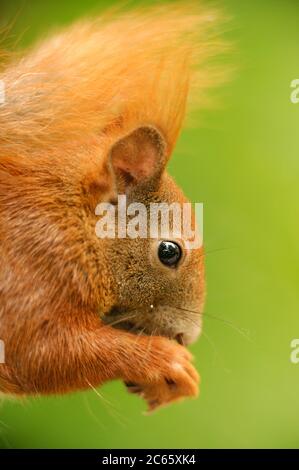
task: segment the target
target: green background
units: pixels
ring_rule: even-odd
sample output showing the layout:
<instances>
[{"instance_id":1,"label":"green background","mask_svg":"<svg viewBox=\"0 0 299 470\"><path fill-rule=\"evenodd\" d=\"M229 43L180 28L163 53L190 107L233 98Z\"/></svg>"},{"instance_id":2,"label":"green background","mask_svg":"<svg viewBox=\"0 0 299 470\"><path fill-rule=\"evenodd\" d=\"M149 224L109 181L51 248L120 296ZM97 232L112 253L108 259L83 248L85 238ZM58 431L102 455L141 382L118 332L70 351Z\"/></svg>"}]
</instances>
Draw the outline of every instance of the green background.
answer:
<instances>
[{"instance_id":1,"label":"green background","mask_svg":"<svg viewBox=\"0 0 299 470\"><path fill-rule=\"evenodd\" d=\"M172 406L148 417L143 415L144 405L140 400L126 393L121 383L110 383L101 388L98 395L93 391L64 397L31 399L21 402L3 402L0 411L0 445L9 448L94 447L98 448L155 447L191 448L236 447L299 447L299 366L290 362L290 341L299 336L299 253L298 244L299 106L290 102L290 82L299 76L299 3L295 0L223 0L223 5L232 18L229 36L236 44L233 62L238 66L234 80L217 93L219 108L199 113L201 126L183 131L169 169L191 200L205 203L204 221L208 291L204 332L199 342L192 347L202 378L201 394L199 399ZM67 23L76 18L116 2L65 0L21 1L1 2L1 24L15 19L13 30L21 45L26 45L53 26Z\"/></svg>"}]
</instances>

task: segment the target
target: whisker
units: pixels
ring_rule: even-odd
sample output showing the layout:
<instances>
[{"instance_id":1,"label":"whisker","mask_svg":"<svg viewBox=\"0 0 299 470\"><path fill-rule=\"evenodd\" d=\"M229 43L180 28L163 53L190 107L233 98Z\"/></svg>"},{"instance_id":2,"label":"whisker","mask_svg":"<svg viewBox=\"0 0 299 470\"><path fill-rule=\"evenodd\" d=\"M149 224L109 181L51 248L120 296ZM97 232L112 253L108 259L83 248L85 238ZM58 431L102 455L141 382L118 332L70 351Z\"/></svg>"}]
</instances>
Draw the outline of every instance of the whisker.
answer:
<instances>
[{"instance_id":1,"label":"whisker","mask_svg":"<svg viewBox=\"0 0 299 470\"><path fill-rule=\"evenodd\" d=\"M202 331L201 333L206 339L210 346L212 347L214 355L214 363L217 357L218 359L219 353L219 352L215 344L207 334L206 332Z\"/></svg>"},{"instance_id":2,"label":"whisker","mask_svg":"<svg viewBox=\"0 0 299 470\"><path fill-rule=\"evenodd\" d=\"M220 353L219 355L219 351L214 342L203 330L202 333L203 337L205 337L208 343L209 343L213 350L214 355L213 362L214 362L213 366L215 366L216 360L218 360L222 369L227 373L228 373L232 372L226 367L224 362L223 357Z\"/></svg>"},{"instance_id":3,"label":"whisker","mask_svg":"<svg viewBox=\"0 0 299 470\"><path fill-rule=\"evenodd\" d=\"M86 378L86 381L89 386L93 391L101 400L101 401L109 415L120 425L124 428L126 424L128 424L123 421L124 416L121 415L117 410L114 405L101 394Z\"/></svg>"},{"instance_id":4,"label":"whisker","mask_svg":"<svg viewBox=\"0 0 299 470\"><path fill-rule=\"evenodd\" d=\"M149 338L147 350L147 358L149 354L150 354L152 346L153 337L156 336L157 328L155 328L151 333Z\"/></svg>"},{"instance_id":5,"label":"whisker","mask_svg":"<svg viewBox=\"0 0 299 470\"><path fill-rule=\"evenodd\" d=\"M174 306L174 308L175 308L182 311L189 313L190 313L195 316L198 317L198 315L203 315L203 313L198 311L193 310L182 307Z\"/></svg>"},{"instance_id":6,"label":"whisker","mask_svg":"<svg viewBox=\"0 0 299 470\"><path fill-rule=\"evenodd\" d=\"M133 313L126 315L118 318L114 321L110 323L109 321L108 325L110 326L114 326L120 323L122 323L128 320L130 320L136 317L137 315L137 313Z\"/></svg>"},{"instance_id":7,"label":"whisker","mask_svg":"<svg viewBox=\"0 0 299 470\"><path fill-rule=\"evenodd\" d=\"M221 322L232 328L247 339L248 341L252 341L252 338L250 337L250 333L247 329L241 328L237 326L232 322L221 317L220 317L206 313L202 313L198 311L191 310L186 308L180 307L175 306L175 308L183 311L193 315L202 315L205 317L220 321Z\"/></svg>"},{"instance_id":8,"label":"whisker","mask_svg":"<svg viewBox=\"0 0 299 470\"><path fill-rule=\"evenodd\" d=\"M86 395L83 395L83 399L85 407L88 413L97 425L105 431L107 430L106 426L101 422L91 408Z\"/></svg>"},{"instance_id":9,"label":"whisker","mask_svg":"<svg viewBox=\"0 0 299 470\"><path fill-rule=\"evenodd\" d=\"M224 247L220 248L217 248L205 251L204 250L204 254L211 254L217 252L229 251L235 249L235 247Z\"/></svg>"},{"instance_id":10,"label":"whisker","mask_svg":"<svg viewBox=\"0 0 299 470\"><path fill-rule=\"evenodd\" d=\"M198 325L198 317L197 320L192 318L193 317L185 316L184 314L184 319L191 324L197 327Z\"/></svg>"},{"instance_id":11,"label":"whisker","mask_svg":"<svg viewBox=\"0 0 299 470\"><path fill-rule=\"evenodd\" d=\"M213 254L219 252L227 251L235 249L232 247L229 247L225 248L221 248L209 250L205 251L204 249L203 252L201 255L200 254L196 260L188 265L187 268L189 268L197 264L200 259L208 255Z\"/></svg>"},{"instance_id":12,"label":"whisker","mask_svg":"<svg viewBox=\"0 0 299 470\"><path fill-rule=\"evenodd\" d=\"M136 335L135 346L138 342L138 341L144 332L145 331L145 327L143 328L139 331L137 332L139 333L135 333ZM135 328L133 328L129 331L131 331Z\"/></svg>"},{"instance_id":13,"label":"whisker","mask_svg":"<svg viewBox=\"0 0 299 470\"><path fill-rule=\"evenodd\" d=\"M217 320L229 326L240 334L244 337L249 341L251 342L253 341L251 337L250 336L250 332L249 330L238 326L233 323L232 321L219 317L209 314L203 314L209 318Z\"/></svg>"}]
</instances>

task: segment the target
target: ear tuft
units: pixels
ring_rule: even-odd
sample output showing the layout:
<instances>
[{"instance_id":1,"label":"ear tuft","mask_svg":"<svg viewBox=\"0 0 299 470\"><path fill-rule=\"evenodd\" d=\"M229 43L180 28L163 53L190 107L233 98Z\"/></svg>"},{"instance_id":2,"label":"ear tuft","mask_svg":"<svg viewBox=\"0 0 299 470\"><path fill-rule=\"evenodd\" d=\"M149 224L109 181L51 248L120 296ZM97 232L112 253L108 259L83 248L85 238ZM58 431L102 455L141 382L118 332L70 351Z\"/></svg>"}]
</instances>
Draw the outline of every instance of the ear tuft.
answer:
<instances>
[{"instance_id":1,"label":"ear tuft","mask_svg":"<svg viewBox=\"0 0 299 470\"><path fill-rule=\"evenodd\" d=\"M164 139L160 133L153 127L149 126L145 126L137 129L127 136L115 143L111 151L111 162L118 182L121 181L125 187L124 189L146 181L150 179L160 172L164 168L166 161L166 144Z\"/></svg>"}]
</instances>

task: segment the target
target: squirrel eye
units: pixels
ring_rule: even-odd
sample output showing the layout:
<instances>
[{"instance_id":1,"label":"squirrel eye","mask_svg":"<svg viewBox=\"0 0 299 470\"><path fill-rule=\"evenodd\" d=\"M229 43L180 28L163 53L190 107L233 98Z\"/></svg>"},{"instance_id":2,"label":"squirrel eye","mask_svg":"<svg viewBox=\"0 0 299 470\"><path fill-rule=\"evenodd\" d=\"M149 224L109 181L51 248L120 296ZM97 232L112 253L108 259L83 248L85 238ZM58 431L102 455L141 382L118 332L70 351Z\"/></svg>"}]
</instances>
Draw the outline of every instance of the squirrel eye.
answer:
<instances>
[{"instance_id":1,"label":"squirrel eye","mask_svg":"<svg viewBox=\"0 0 299 470\"><path fill-rule=\"evenodd\" d=\"M158 256L161 262L165 265L171 267L175 267L179 261L182 255L182 252L180 247L177 243L170 241L162 241L159 245L158 252Z\"/></svg>"}]
</instances>

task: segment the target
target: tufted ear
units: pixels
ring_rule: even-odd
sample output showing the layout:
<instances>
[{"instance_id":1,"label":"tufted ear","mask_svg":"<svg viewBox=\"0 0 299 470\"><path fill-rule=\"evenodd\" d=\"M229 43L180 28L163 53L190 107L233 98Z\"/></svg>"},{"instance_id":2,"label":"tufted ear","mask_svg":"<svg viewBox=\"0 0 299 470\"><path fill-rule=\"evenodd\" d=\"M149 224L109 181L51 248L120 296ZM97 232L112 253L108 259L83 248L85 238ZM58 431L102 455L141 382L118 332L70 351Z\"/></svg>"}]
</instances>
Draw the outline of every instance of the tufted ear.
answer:
<instances>
[{"instance_id":1,"label":"tufted ear","mask_svg":"<svg viewBox=\"0 0 299 470\"><path fill-rule=\"evenodd\" d=\"M145 183L161 173L165 166L166 162L166 143L160 132L153 127L147 126L135 129L132 133L116 142L111 149L111 162L116 177L117 189L122 192L126 192L131 188L139 184Z\"/></svg>"}]
</instances>

